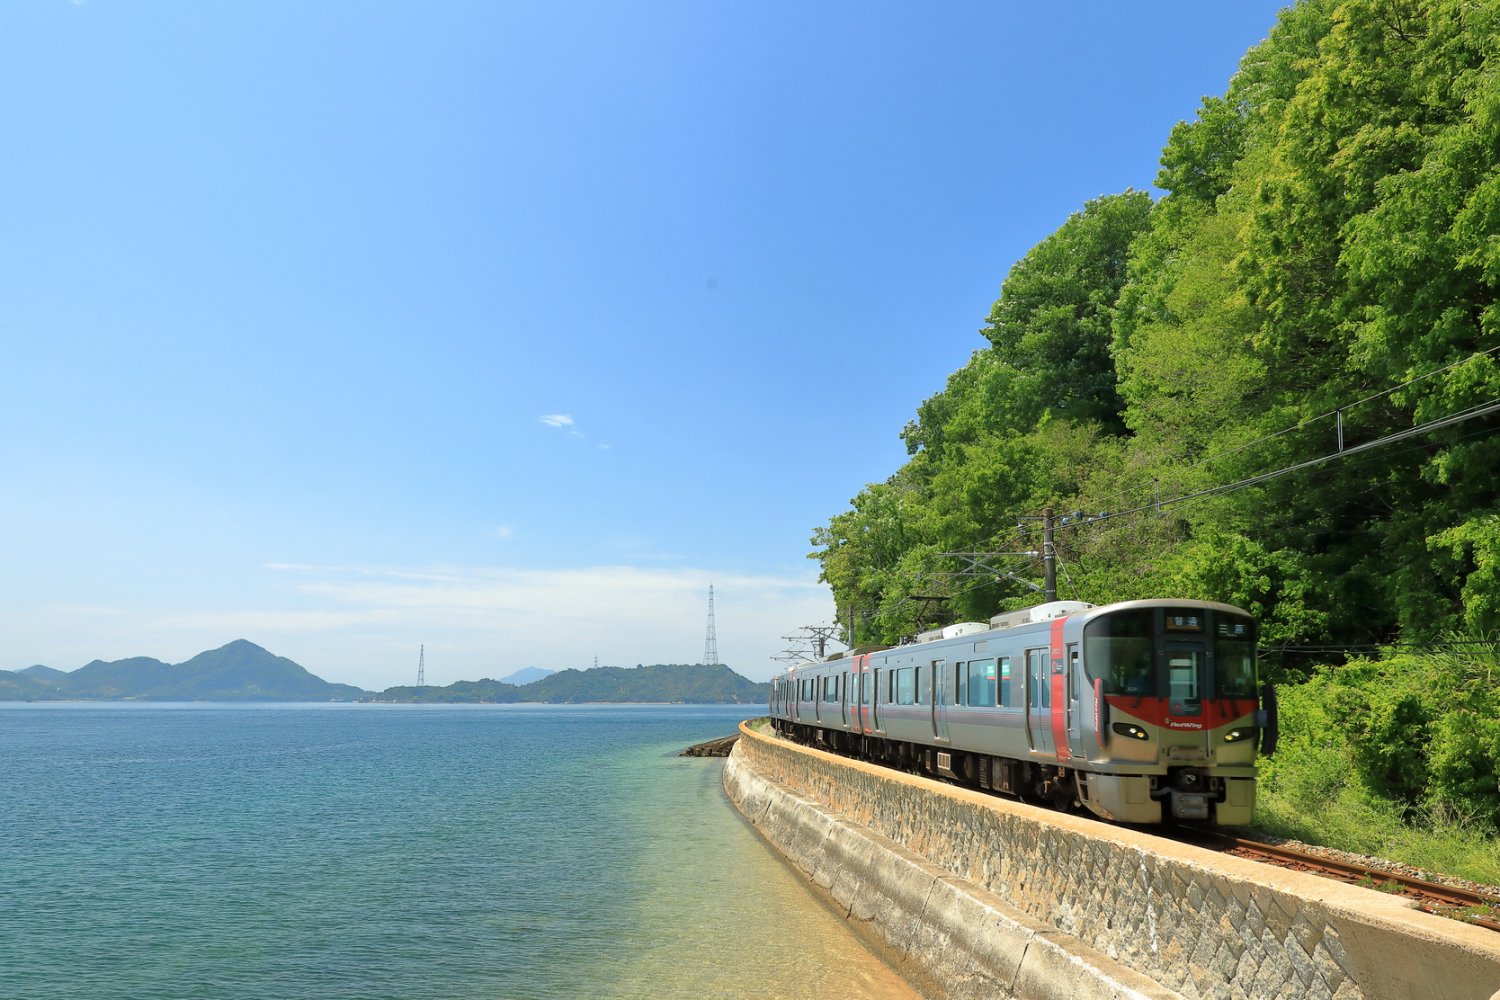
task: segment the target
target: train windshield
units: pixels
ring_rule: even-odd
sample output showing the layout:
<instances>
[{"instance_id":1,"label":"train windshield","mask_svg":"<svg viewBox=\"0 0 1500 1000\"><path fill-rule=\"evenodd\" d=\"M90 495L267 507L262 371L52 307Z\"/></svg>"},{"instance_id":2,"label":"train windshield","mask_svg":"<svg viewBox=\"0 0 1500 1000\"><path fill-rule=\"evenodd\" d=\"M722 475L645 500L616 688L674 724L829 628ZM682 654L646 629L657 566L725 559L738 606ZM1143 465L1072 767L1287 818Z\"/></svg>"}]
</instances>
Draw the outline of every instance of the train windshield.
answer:
<instances>
[{"instance_id":1,"label":"train windshield","mask_svg":"<svg viewBox=\"0 0 1500 1000\"><path fill-rule=\"evenodd\" d=\"M1089 623L1084 630L1084 661L1090 679L1102 681L1105 694L1157 695L1153 656L1154 634L1152 609L1141 609L1102 616Z\"/></svg>"},{"instance_id":2,"label":"train windshield","mask_svg":"<svg viewBox=\"0 0 1500 1000\"><path fill-rule=\"evenodd\" d=\"M1084 661L1089 679L1101 681L1105 694L1169 697L1188 706L1205 698L1253 698L1256 694L1255 627L1250 617L1213 610L1142 608L1114 613L1093 619L1084 629Z\"/></svg>"},{"instance_id":3,"label":"train windshield","mask_svg":"<svg viewBox=\"0 0 1500 1000\"><path fill-rule=\"evenodd\" d=\"M1214 669L1214 696L1222 698L1256 698L1256 660L1254 623L1250 618L1219 613L1215 616Z\"/></svg>"}]
</instances>

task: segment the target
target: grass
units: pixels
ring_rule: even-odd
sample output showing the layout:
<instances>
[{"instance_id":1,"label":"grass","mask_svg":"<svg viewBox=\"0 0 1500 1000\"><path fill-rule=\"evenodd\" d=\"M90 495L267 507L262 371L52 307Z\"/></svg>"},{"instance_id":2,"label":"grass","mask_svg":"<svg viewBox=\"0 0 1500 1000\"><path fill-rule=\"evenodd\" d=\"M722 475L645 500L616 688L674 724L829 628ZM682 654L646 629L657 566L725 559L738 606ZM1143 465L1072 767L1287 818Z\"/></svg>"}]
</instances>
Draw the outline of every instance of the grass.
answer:
<instances>
[{"instance_id":1,"label":"grass","mask_svg":"<svg viewBox=\"0 0 1500 1000\"><path fill-rule=\"evenodd\" d=\"M1336 790L1336 794L1319 802L1300 801L1274 785L1260 789L1253 833L1293 839L1338 850L1374 856L1488 885L1500 885L1500 840L1493 829L1432 817L1419 817L1415 822L1403 819L1399 808L1350 783Z\"/></svg>"}]
</instances>

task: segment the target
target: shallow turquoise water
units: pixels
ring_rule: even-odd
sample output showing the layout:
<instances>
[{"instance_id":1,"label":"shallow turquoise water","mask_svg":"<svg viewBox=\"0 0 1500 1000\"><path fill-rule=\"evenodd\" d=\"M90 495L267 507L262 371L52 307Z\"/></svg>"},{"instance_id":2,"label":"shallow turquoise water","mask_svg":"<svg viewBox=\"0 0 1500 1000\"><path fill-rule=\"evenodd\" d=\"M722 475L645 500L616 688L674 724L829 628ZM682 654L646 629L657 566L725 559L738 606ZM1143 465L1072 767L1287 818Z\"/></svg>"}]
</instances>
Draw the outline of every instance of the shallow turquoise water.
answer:
<instances>
[{"instance_id":1,"label":"shallow turquoise water","mask_svg":"<svg viewBox=\"0 0 1500 1000\"><path fill-rule=\"evenodd\" d=\"M727 706L419 706L0 705L0 997L158 1000L231 998L768 997L911 996L770 852L726 802L719 785L722 762L674 757L683 746L730 733L747 709Z\"/></svg>"}]
</instances>

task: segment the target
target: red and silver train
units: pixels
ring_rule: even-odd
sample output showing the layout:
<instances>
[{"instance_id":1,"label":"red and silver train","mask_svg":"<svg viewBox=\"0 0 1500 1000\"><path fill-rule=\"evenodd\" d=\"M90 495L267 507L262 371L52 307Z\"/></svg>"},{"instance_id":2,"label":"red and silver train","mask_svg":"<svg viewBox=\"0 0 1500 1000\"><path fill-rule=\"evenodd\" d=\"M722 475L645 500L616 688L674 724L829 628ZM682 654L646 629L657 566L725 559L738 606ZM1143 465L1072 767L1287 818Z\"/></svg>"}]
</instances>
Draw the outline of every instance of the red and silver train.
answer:
<instances>
[{"instance_id":1,"label":"red and silver train","mask_svg":"<svg viewBox=\"0 0 1500 1000\"><path fill-rule=\"evenodd\" d=\"M1276 711L1273 688L1257 689L1255 623L1247 612L1225 604L1186 600L1142 600L1103 606L1061 601L923 633L913 643L892 647L863 647L793 668L772 680L769 711L776 729L789 737L857 756L1069 808L1077 803L1110 820L1147 824L1169 819L1239 825L1250 823L1255 801L1255 756L1275 749Z\"/></svg>"}]
</instances>

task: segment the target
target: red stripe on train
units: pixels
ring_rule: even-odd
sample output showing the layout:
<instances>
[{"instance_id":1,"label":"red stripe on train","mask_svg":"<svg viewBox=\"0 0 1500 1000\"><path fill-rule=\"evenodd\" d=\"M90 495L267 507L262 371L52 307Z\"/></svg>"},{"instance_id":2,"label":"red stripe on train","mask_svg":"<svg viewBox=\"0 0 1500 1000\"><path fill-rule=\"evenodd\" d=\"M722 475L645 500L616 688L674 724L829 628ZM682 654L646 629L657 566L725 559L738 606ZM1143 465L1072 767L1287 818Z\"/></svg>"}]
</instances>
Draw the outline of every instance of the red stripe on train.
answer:
<instances>
[{"instance_id":1,"label":"red stripe on train","mask_svg":"<svg viewBox=\"0 0 1500 1000\"><path fill-rule=\"evenodd\" d=\"M1050 659L1050 695L1051 727L1058 761L1070 760L1073 755L1069 744L1066 717L1066 682L1064 654L1063 628L1066 618L1053 619L1051 628Z\"/></svg>"}]
</instances>

